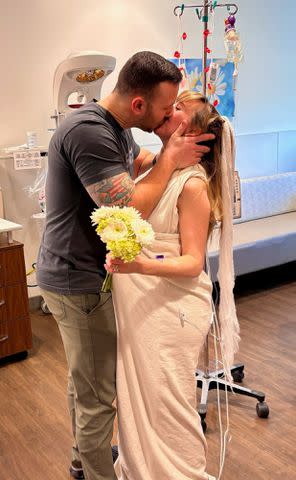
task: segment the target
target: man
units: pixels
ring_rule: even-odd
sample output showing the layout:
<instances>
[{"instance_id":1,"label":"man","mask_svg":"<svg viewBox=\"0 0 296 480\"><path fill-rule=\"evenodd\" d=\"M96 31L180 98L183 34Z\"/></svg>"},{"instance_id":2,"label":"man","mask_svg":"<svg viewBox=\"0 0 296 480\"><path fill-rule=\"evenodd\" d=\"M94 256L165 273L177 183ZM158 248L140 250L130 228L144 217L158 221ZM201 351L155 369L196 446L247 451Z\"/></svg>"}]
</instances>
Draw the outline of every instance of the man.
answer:
<instances>
[{"instance_id":1,"label":"man","mask_svg":"<svg viewBox=\"0 0 296 480\"><path fill-rule=\"evenodd\" d=\"M120 72L114 91L99 103L93 102L81 108L62 123L53 136L49 149L47 182L46 186L47 220L38 259L37 278L43 297L58 324L65 349L69 370L68 396L75 444L72 453L71 475L77 478L83 478L83 473L88 480L115 480L110 443L112 436L115 411L112 405L115 395L116 331L111 294L100 293L100 287L105 275L104 266L106 251L90 222L90 215L95 207L103 205L134 206L146 219L158 202L174 170L194 164L209 149L195 142L211 139L212 135L202 135L198 137L182 137L187 125L181 125L164 150L158 156L156 164L146 177L136 184L132 181L134 161L137 171L143 171L152 165L153 155L135 144L130 131L130 127L138 127L146 131L154 131L171 116L182 76L176 66L153 52L139 52L129 59Z\"/></svg>"}]
</instances>

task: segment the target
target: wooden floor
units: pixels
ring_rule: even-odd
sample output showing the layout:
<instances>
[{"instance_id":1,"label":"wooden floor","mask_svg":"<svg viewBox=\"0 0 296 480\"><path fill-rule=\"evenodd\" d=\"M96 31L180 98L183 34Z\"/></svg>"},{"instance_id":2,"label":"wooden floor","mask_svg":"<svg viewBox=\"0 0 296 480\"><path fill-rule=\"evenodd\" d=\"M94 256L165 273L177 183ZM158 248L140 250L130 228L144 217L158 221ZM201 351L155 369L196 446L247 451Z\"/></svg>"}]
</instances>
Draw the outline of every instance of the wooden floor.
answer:
<instances>
[{"instance_id":1,"label":"wooden floor","mask_svg":"<svg viewBox=\"0 0 296 480\"><path fill-rule=\"evenodd\" d=\"M241 326L241 347L237 360L246 364L244 385L265 392L270 409L270 417L266 419L257 418L255 407L256 401L248 397L230 396L232 438L228 448L223 480L296 480L296 391L295 387L296 365L296 263L286 267L243 277L238 280L236 290L237 308ZM69 454L72 440L67 413L66 394L66 367L64 354L56 325L51 315L32 314L32 322L34 338L34 348L26 360L13 363L2 363L0 368L0 480L68 480ZM207 437L209 448L208 463L209 474L217 473L219 438L215 392L210 393L211 402L207 419L208 428Z\"/></svg>"}]
</instances>

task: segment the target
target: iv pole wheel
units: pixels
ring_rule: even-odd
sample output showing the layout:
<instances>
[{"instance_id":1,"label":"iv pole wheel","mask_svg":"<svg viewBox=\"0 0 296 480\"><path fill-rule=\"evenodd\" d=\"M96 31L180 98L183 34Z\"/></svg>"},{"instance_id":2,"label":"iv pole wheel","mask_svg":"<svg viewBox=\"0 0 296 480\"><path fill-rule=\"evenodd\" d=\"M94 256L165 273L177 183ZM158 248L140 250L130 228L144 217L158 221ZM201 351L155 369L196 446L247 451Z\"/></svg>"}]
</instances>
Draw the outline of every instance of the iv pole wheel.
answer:
<instances>
[{"instance_id":1,"label":"iv pole wheel","mask_svg":"<svg viewBox=\"0 0 296 480\"><path fill-rule=\"evenodd\" d=\"M258 417L263 418L267 418L269 415L269 408L266 402L258 402L256 406L256 410Z\"/></svg>"},{"instance_id":2,"label":"iv pole wheel","mask_svg":"<svg viewBox=\"0 0 296 480\"><path fill-rule=\"evenodd\" d=\"M205 434L207 429L207 425L204 419L201 420L201 424L203 431L204 435Z\"/></svg>"},{"instance_id":3,"label":"iv pole wheel","mask_svg":"<svg viewBox=\"0 0 296 480\"><path fill-rule=\"evenodd\" d=\"M207 425L205 419L206 417L207 409L206 405L202 404L200 404L198 409L198 413L200 417L201 423L202 428L204 433L206 433L207 427Z\"/></svg>"},{"instance_id":4,"label":"iv pole wheel","mask_svg":"<svg viewBox=\"0 0 296 480\"><path fill-rule=\"evenodd\" d=\"M232 373L233 381L236 383L242 383L244 378L244 372L242 371L236 371Z\"/></svg>"}]
</instances>

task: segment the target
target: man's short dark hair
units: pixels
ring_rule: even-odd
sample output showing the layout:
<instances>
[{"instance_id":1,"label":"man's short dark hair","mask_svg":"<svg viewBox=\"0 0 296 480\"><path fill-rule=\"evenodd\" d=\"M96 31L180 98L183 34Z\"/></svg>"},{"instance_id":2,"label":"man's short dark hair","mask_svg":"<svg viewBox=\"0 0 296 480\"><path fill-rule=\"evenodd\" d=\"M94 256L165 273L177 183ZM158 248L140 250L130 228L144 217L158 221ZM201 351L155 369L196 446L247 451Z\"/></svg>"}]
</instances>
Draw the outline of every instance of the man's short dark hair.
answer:
<instances>
[{"instance_id":1,"label":"man's short dark hair","mask_svg":"<svg viewBox=\"0 0 296 480\"><path fill-rule=\"evenodd\" d=\"M117 83L114 90L121 94L139 93L145 95L152 93L154 88L161 82L170 82L177 85L182 81L182 74L176 65L163 57L153 52L147 51L143 51L135 54L128 60L121 70L119 74Z\"/></svg>"}]
</instances>

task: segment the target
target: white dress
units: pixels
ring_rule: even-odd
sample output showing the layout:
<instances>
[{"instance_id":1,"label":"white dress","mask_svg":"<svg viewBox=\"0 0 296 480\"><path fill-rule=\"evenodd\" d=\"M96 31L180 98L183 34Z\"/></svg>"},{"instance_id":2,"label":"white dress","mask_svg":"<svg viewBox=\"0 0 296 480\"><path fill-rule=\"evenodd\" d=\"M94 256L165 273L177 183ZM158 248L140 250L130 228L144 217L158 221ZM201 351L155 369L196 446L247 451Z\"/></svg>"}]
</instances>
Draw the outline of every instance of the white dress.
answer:
<instances>
[{"instance_id":1,"label":"white dress","mask_svg":"<svg viewBox=\"0 0 296 480\"><path fill-rule=\"evenodd\" d=\"M122 275L113 275L113 299L117 324L118 341L117 354L117 395L119 446L119 457L115 467L118 480L207 480L211 478L206 472L206 444L199 416L196 409L196 389L195 372L199 356L211 323L211 301L212 283L204 271L197 278L168 278L136 274ZM141 253L152 259L158 254L163 254L166 258L180 255L177 201L185 183L191 176L200 177L206 181L204 174L200 167L191 167L174 173L159 203L149 218L157 237L152 246Z\"/></svg>"}]
</instances>

